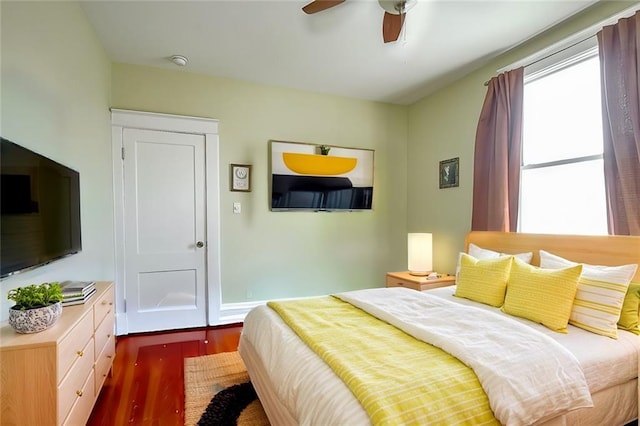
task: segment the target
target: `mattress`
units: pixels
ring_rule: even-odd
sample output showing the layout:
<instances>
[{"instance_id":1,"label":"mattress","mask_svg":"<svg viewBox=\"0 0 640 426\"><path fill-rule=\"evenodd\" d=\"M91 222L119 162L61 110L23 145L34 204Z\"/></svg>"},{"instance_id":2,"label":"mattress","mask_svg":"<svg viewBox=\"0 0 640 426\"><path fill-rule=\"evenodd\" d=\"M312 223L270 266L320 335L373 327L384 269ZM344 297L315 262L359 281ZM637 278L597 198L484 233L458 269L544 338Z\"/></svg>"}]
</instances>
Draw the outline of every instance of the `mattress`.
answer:
<instances>
[{"instance_id":1,"label":"mattress","mask_svg":"<svg viewBox=\"0 0 640 426\"><path fill-rule=\"evenodd\" d=\"M270 393L269 397L301 425L322 424L347 424L368 425L370 421L364 410L350 391L325 363L297 337L295 333L281 320L278 314L266 306L258 306L246 316L240 346L241 355L251 351L260 362L258 367ZM632 333L621 331L617 340L591 333L571 326L568 334L556 333L542 326L523 319L517 320L549 336L565 347L575 356L583 370L591 393L594 397L595 408L578 410L556 420L553 424L579 424L574 422L576 418L581 418L580 425L589 420L595 424L623 424L637 417L637 395L638 353L640 349L640 339ZM456 287L445 287L429 291L430 293L449 300L493 311L500 315L506 315L498 309L453 296ZM249 365L253 360L245 360Z\"/></svg>"}]
</instances>

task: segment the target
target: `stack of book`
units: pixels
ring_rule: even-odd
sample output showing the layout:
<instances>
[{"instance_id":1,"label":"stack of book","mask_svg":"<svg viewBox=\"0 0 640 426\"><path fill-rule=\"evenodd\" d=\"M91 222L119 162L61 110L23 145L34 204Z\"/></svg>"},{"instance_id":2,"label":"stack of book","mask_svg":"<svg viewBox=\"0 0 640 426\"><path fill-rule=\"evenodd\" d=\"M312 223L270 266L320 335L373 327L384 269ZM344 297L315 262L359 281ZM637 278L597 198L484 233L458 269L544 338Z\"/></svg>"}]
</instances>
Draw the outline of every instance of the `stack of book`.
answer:
<instances>
[{"instance_id":1,"label":"stack of book","mask_svg":"<svg viewBox=\"0 0 640 426\"><path fill-rule=\"evenodd\" d=\"M95 282L91 281L66 281L61 284L63 297L62 306L68 306L82 304L96 293Z\"/></svg>"}]
</instances>

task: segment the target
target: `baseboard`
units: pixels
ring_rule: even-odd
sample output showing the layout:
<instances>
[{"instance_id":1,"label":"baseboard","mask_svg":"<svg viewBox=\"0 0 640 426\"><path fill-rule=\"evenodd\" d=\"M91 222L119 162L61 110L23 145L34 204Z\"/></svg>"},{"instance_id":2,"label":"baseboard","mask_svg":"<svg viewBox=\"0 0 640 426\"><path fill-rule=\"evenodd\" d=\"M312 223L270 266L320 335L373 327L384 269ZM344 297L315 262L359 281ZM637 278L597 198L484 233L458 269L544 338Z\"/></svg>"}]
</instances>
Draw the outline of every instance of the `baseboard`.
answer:
<instances>
[{"instance_id":1,"label":"baseboard","mask_svg":"<svg viewBox=\"0 0 640 426\"><path fill-rule=\"evenodd\" d=\"M263 305L267 303L267 301L253 301L249 302L225 303L221 305L219 318L216 324L210 324L212 325L219 325L237 323L243 322L245 317L250 310L257 306Z\"/></svg>"},{"instance_id":2,"label":"baseboard","mask_svg":"<svg viewBox=\"0 0 640 426\"><path fill-rule=\"evenodd\" d=\"M244 319L248 312L255 307L266 304L268 301L253 301L249 302L223 303L220 309L220 314L217 321L209 325L213 326L231 324L244 322ZM116 316L116 335L124 335L128 334L128 329L126 325L126 314L122 313L118 313ZM282 300L292 300L290 299L279 299Z\"/></svg>"}]
</instances>

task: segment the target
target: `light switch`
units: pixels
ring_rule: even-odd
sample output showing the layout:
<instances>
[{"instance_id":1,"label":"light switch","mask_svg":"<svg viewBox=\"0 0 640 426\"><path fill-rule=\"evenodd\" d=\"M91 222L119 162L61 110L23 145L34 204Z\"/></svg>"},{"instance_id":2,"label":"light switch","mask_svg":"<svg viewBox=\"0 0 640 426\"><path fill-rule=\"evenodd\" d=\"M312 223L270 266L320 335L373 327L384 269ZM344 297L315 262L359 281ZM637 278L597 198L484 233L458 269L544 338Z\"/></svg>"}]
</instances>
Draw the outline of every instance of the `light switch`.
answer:
<instances>
[{"instance_id":1,"label":"light switch","mask_svg":"<svg viewBox=\"0 0 640 426\"><path fill-rule=\"evenodd\" d=\"M234 202L233 205L233 213L236 214L240 214L241 212L241 203L239 202Z\"/></svg>"}]
</instances>

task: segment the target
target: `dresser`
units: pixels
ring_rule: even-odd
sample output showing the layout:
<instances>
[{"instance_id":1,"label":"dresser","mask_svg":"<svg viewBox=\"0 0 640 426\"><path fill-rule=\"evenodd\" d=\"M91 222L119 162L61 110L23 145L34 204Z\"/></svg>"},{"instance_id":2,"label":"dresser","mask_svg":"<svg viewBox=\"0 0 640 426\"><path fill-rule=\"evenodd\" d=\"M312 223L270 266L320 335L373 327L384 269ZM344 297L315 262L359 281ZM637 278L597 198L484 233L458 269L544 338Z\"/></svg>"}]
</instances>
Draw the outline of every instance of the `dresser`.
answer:
<instances>
[{"instance_id":1,"label":"dresser","mask_svg":"<svg viewBox=\"0 0 640 426\"><path fill-rule=\"evenodd\" d=\"M85 424L107 376L111 370L115 356L114 315L114 288L112 282L97 282L95 294L85 303L81 305L63 307L62 315L51 328L36 334L17 334L7 322L0 323L0 398L1 402L0 423L4 425L81 425Z\"/></svg>"}]
</instances>

